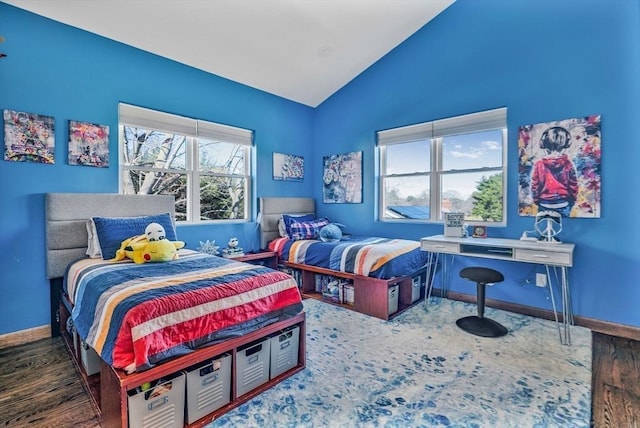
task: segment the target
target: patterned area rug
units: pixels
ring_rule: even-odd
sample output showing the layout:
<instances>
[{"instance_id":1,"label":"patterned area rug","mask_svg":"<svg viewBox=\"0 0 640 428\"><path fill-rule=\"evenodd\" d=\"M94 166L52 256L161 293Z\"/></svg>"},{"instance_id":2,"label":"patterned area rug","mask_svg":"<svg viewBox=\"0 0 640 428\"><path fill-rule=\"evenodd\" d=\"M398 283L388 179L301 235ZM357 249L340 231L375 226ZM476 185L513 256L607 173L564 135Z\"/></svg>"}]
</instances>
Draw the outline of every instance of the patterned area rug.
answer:
<instances>
[{"instance_id":1,"label":"patterned area rug","mask_svg":"<svg viewBox=\"0 0 640 428\"><path fill-rule=\"evenodd\" d=\"M591 335L588 329L571 327L572 346L560 345L558 328L554 322L487 308L485 314L508 328L508 335L500 338L479 338L460 330L455 323L456 318L476 313L476 305L434 298L426 311L421 303L388 322L313 300L304 300L307 317L307 368L207 426L306 427L589 427L591 400Z\"/></svg>"}]
</instances>

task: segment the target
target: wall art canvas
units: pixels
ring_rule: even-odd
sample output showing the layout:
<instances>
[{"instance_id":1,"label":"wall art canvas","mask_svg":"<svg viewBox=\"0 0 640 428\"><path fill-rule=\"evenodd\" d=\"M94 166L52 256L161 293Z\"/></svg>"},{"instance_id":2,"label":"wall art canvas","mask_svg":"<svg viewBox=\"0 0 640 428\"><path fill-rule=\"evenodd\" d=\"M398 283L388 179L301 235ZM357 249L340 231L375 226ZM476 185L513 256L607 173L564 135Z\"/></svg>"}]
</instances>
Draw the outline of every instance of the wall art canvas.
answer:
<instances>
[{"instance_id":1,"label":"wall art canvas","mask_svg":"<svg viewBox=\"0 0 640 428\"><path fill-rule=\"evenodd\" d=\"M97 167L109 167L109 127L105 125L101 125L85 122L69 120L69 129L68 160L70 165L81 165Z\"/></svg>"},{"instance_id":2,"label":"wall art canvas","mask_svg":"<svg viewBox=\"0 0 640 428\"><path fill-rule=\"evenodd\" d=\"M599 218L601 214L601 115L594 115L586 117L569 119L552 122L520 126L518 138L519 158L519 215L524 216L534 216L541 211L554 211L565 217Z\"/></svg>"},{"instance_id":3,"label":"wall art canvas","mask_svg":"<svg viewBox=\"0 0 640 428\"><path fill-rule=\"evenodd\" d=\"M5 148L4 159L8 161L23 162L31 162L51 164L55 164L54 152L55 144L54 121L54 117L30 113L7 110L3 110L4 126L4 140Z\"/></svg>"},{"instance_id":4,"label":"wall art canvas","mask_svg":"<svg viewBox=\"0 0 640 428\"><path fill-rule=\"evenodd\" d=\"M273 152L273 180L296 181L303 181L304 175L304 157L288 154L277 153Z\"/></svg>"},{"instance_id":5,"label":"wall art canvas","mask_svg":"<svg viewBox=\"0 0 640 428\"><path fill-rule=\"evenodd\" d=\"M362 203L362 151L343 154L327 156L323 157L323 203Z\"/></svg>"}]
</instances>

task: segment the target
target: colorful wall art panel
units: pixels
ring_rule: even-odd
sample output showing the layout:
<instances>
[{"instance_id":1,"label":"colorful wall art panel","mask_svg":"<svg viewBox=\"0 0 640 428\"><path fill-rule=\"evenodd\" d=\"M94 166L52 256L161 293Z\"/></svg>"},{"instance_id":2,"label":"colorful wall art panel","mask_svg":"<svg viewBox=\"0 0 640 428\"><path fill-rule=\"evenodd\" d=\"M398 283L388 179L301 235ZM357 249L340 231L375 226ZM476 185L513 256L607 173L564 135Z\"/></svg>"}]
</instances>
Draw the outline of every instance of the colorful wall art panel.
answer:
<instances>
[{"instance_id":1,"label":"colorful wall art panel","mask_svg":"<svg viewBox=\"0 0 640 428\"><path fill-rule=\"evenodd\" d=\"M323 203L362 203L362 151L344 154L332 155L323 157Z\"/></svg>"},{"instance_id":2,"label":"colorful wall art panel","mask_svg":"<svg viewBox=\"0 0 640 428\"><path fill-rule=\"evenodd\" d=\"M109 167L109 127L105 125L99 125L91 123L69 120L69 129L68 160L70 165L81 165L97 167Z\"/></svg>"},{"instance_id":3,"label":"colorful wall art panel","mask_svg":"<svg viewBox=\"0 0 640 428\"><path fill-rule=\"evenodd\" d=\"M519 127L518 143L519 153L519 215L524 216L534 216L541 211L554 211L566 217L599 218L601 213L601 115L591 116L523 126Z\"/></svg>"},{"instance_id":4,"label":"colorful wall art panel","mask_svg":"<svg viewBox=\"0 0 640 428\"><path fill-rule=\"evenodd\" d=\"M3 114L4 120L4 138L5 148L4 159L8 161L23 162L34 162L39 163L54 164L55 160L54 155L55 142L54 125L54 117L36 114L8 110L4 110Z\"/></svg>"},{"instance_id":5,"label":"colorful wall art panel","mask_svg":"<svg viewBox=\"0 0 640 428\"><path fill-rule=\"evenodd\" d=\"M273 152L273 180L296 181L302 181L304 177L304 158L300 156L278 153Z\"/></svg>"}]
</instances>

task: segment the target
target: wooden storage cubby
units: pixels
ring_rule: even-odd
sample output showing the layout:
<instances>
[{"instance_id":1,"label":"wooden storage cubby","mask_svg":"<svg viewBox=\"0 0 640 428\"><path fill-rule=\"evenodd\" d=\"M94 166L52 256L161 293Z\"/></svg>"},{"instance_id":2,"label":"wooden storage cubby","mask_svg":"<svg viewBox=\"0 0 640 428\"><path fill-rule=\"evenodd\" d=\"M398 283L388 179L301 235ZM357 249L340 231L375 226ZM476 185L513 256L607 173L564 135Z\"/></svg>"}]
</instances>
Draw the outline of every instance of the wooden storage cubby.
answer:
<instances>
[{"instance_id":1,"label":"wooden storage cubby","mask_svg":"<svg viewBox=\"0 0 640 428\"><path fill-rule=\"evenodd\" d=\"M88 393L92 405L97 414L100 414L100 375L96 374L91 376L87 376L82 363L80 349L74 345L74 339L71 334L67 331L65 327L70 316L67 308L61 301L58 312L59 320L59 332L64 344L81 379L83 385Z\"/></svg>"},{"instance_id":2,"label":"wooden storage cubby","mask_svg":"<svg viewBox=\"0 0 640 428\"><path fill-rule=\"evenodd\" d=\"M236 396L236 387L235 364L232 364L231 389L231 402L191 424L185 423L185 427L193 428L207 425L221 415L251 399L280 382L305 368L306 364L306 351L305 347L306 327L305 313L302 312L289 319L272 324L237 338L233 338L221 343L201 348L189 354L167 361L148 370L127 375L124 371L112 367L101 361L100 373L87 377L82 363L79 350L74 348L73 338L64 327L70 315L66 305L61 302L59 314L60 330L63 340L89 394L96 411L101 417L102 427L128 427L128 392L148 382L152 382L226 353L232 354L232 362L237 358L236 352L238 348L262 338L275 334L289 327L299 326L298 364L292 368L241 396Z\"/></svg>"},{"instance_id":3,"label":"wooden storage cubby","mask_svg":"<svg viewBox=\"0 0 640 428\"><path fill-rule=\"evenodd\" d=\"M384 320L388 320L421 301L412 302L412 277L424 274L424 269L415 273L411 276L397 277L390 279L381 279L369 277L312 266L286 262L281 266L299 271L299 286L304 297L318 299L322 299L322 294L315 291L315 278L317 274L333 276L339 278L350 280L354 288L354 305L332 302L327 302ZM398 306L398 311L389 315L389 287L399 285Z\"/></svg>"}]
</instances>

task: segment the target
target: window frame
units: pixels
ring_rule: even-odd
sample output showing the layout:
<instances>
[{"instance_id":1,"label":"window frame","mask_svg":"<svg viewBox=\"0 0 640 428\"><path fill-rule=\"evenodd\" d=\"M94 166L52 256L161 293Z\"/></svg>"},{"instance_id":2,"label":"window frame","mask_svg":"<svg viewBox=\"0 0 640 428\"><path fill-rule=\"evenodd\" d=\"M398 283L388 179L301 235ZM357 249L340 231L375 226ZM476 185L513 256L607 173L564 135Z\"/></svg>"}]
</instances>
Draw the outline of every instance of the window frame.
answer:
<instances>
[{"instance_id":1,"label":"window frame","mask_svg":"<svg viewBox=\"0 0 640 428\"><path fill-rule=\"evenodd\" d=\"M441 202L442 198L442 181L444 176L456 174L484 172L502 173L502 221L488 221L468 220L467 224L497 227L505 227L507 223L507 191L508 149L506 107L490 110L389 129L376 132L378 166L377 195L378 199L377 220L381 222L398 223L435 223L443 223ZM464 134L470 134L501 130L502 144L502 165L498 167L488 167L480 166L476 168L453 170L443 170L443 142L446 137ZM386 180L390 178L417 177L428 176L429 188L429 219L391 218L385 216L386 211L385 188ZM387 174L387 148L391 145L413 143L419 141L427 141L429 145L430 165L426 172L417 171L392 174Z\"/></svg>"},{"instance_id":2,"label":"window frame","mask_svg":"<svg viewBox=\"0 0 640 428\"><path fill-rule=\"evenodd\" d=\"M118 182L119 194L124 192L123 179L126 172L132 170L148 172L156 172L186 175L186 220L179 220L179 224L208 224L243 223L252 221L253 182L254 178L252 166L254 154L253 139L253 131L212 122L162 112L132 105L119 103L118 130ZM178 135L186 137L185 142L185 165L184 169L129 166L124 164L124 130L125 126ZM200 184L200 177L213 176L234 179L244 179L244 212L242 218L228 219L201 219L200 211L201 205ZM237 145L243 153L243 174L225 174L217 172L209 172L200 169L200 142L218 142Z\"/></svg>"}]
</instances>

